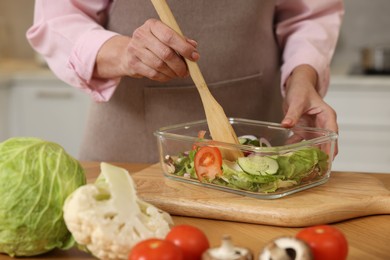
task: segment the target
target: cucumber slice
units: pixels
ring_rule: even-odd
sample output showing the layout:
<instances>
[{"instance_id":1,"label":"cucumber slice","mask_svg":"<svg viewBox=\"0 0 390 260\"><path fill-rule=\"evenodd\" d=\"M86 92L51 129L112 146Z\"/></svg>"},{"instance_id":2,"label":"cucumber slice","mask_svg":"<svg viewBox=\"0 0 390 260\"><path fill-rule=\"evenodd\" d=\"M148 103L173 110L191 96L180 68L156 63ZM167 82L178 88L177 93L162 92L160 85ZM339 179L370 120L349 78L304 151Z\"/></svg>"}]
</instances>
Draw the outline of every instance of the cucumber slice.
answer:
<instances>
[{"instance_id":1,"label":"cucumber slice","mask_svg":"<svg viewBox=\"0 0 390 260\"><path fill-rule=\"evenodd\" d=\"M249 156L247 157L242 157L238 158L237 162L244 172L245 172L252 175L269 175L276 174L279 168L279 166L276 160L272 158L268 157L260 156Z\"/></svg>"}]
</instances>

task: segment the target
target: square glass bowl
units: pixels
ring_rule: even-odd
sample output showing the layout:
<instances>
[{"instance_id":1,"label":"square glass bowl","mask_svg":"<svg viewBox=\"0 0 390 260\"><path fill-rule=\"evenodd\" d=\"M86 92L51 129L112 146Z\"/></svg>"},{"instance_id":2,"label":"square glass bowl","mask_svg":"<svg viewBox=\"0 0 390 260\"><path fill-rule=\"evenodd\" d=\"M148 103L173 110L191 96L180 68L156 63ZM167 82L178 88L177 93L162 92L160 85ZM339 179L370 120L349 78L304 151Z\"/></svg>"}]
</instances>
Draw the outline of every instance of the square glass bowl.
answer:
<instances>
[{"instance_id":1,"label":"square glass bowl","mask_svg":"<svg viewBox=\"0 0 390 260\"><path fill-rule=\"evenodd\" d=\"M228 118L241 144L233 144L215 141L211 138L206 120L191 122L160 128L153 134L157 137L161 164L165 176L171 179L205 187L262 199L275 199L325 183L330 176L337 134L329 130L298 126L289 129L283 128L280 124L236 118Z\"/></svg>"}]
</instances>

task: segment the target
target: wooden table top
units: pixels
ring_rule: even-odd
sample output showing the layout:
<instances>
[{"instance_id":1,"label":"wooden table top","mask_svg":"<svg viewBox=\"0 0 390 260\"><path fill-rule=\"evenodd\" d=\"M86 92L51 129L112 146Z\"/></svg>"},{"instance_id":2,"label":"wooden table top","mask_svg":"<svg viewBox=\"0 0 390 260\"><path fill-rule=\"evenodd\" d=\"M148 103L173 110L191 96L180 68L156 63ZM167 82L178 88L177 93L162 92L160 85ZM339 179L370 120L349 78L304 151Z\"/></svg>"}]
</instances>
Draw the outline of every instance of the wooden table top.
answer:
<instances>
[{"instance_id":1,"label":"wooden table top","mask_svg":"<svg viewBox=\"0 0 390 260\"><path fill-rule=\"evenodd\" d=\"M256 260L263 246L275 238L282 236L293 236L302 228L290 228L222 221L187 217L173 216L174 224L188 224L193 225L203 230L209 239L212 247L220 245L220 240L224 234L230 235L235 245L249 248L253 253ZM390 259L390 215L378 215L352 219L331 225L340 229L345 235L349 244L349 252L348 259L354 260L355 259L384 259ZM91 255L74 248L66 251L54 250L47 254L32 258L22 258L27 260L36 259L94 259ZM95 176L100 172L99 163L95 162L82 162L89 176ZM133 173L141 170L149 166L148 164L139 164L115 163L115 165L126 168L129 172ZM367 173L382 181L386 188L390 190L390 174L381 174ZM0 255L0 260L8 260L14 259L5 255Z\"/></svg>"}]
</instances>

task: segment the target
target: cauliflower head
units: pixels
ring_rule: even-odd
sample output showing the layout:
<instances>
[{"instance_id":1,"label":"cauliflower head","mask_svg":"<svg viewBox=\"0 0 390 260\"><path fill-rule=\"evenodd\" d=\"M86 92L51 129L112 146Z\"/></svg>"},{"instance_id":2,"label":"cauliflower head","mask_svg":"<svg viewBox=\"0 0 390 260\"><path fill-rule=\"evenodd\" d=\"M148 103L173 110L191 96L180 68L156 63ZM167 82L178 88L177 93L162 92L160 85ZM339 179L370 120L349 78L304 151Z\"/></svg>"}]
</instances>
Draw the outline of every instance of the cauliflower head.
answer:
<instances>
[{"instance_id":1,"label":"cauliflower head","mask_svg":"<svg viewBox=\"0 0 390 260\"><path fill-rule=\"evenodd\" d=\"M140 241L145 239L154 237L159 238L164 238L169 231L173 223L169 214L144 201L137 197L134 181L125 169L105 163L101 163L101 173L97 180L94 184L88 184L80 187L73 192L66 200L64 206L64 220L69 230L80 247L86 250L99 259L127 259L130 251L133 246Z\"/></svg>"}]
</instances>

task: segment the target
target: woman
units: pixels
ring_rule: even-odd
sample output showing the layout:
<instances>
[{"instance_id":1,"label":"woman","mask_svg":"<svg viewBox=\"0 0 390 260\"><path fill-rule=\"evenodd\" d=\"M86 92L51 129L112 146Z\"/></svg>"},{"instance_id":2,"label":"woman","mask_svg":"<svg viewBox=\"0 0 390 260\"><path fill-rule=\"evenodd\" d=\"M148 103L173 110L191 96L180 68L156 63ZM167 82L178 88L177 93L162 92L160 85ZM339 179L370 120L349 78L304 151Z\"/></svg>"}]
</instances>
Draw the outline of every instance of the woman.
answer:
<instances>
[{"instance_id":1,"label":"woman","mask_svg":"<svg viewBox=\"0 0 390 260\"><path fill-rule=\"evenodd\" d=\"M313 1L305 0L294 1L282 0L211 1L171 0L169 4L186 38L182 38L159 20L151 2L143 0L98 0L94 1L72 0L53 1L49 0L36 0L34 24L27 33L27 37L34 49L43 55L56 75L69 84L85 91L96 101L92 104L86 132L80 155L80 160L142 162L157 162L156 140L152 133L159 127L201 119L205 117L200 97L190 78L183 57L197 61L212 93L224 109L227 116L279 122L288 128L300 123L337 131L336 112L323 101L329 82L329 64L334 51L339 31L343 9L342 0Z\"/></svg>"}]
</instances>

